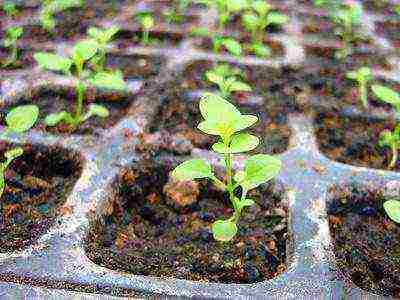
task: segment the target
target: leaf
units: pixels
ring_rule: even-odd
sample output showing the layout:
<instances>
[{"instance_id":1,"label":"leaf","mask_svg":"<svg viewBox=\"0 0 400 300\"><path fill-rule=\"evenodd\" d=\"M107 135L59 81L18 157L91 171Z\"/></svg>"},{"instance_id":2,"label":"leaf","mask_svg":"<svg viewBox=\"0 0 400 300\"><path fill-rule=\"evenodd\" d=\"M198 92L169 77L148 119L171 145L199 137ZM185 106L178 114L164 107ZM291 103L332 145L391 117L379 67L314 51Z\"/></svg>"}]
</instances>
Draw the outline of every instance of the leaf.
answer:
<instances>
[{"instance_id":1,"label":"leaf","mask_svg":"<svg viewBox=\"0 0 400 300\"><path fill-rule=\"evenodd\" d=\"M242 22L247 31L252 31L252 30L257 28L258 21L258 17L254 14L250 13L247 13L242 16Z\"/></svg>"},{"instance_id":2,"label":"leaf","mask_svg":"<svg viewBox=\"0 0 400 300\"><path fill-rule=\"evenodd\" d=\"M236 173L235 174L233 179L238 183L243 182L241 181L245 180L246 174L244 171L239 171Z\"/></svg>"},{"instance_id":3,"label":"leaf","mask_svg":"<svg viewBox=\"0 0 400 300\"><path fill-rule=\"evenodd\" d=\"M271 49L267 46L261 43L253 43L251 46L254 52L257 57L268 57L272 55L272 53Z\"/></svg>"},{"instance_id":4,"label":"leaf","mask_svg":"<svg viewBox=\"0 0 400 300\"><path fill-rule=\"evenodd\" d=\"M227 2L226 4L230 12L238 12L242 10L247 7L247 0L227 0Z\"/></svg>"},{"instance_id":5,"label":"leaf","mask_svg":"<svg viewBox=\"0 0 400 300\"><path fill-rule=\"evenodd\" d=\"M8 160L13 160L13 159L22 155L24 151L23 150L21 147L17 147L10 150L6 151L5 156L7 159Z\"/></svg>"},{"instance_id":6,"label":"leaf","mask_svg":"<svg viewBox=\"0 0 400 300\"><path fill-rule=\"evenodd\" d=\"M92 116L97 116L103 118L107 118L109 115L110 114L108 109L105 107L101 105L97 104L90 104L89 107L88 113L89 117Z\"/></svg>"},{"instance_id":7,"label":"leaf","mask_svg":"<svg viewBox=\"0 0 400 300\"><path fill-rule=\"evenodd\" d=\"M238 119L241 115L240 111L231 103L220 96L212 93L204 93L200 101L199 106L201 114L205 120L211 119L212 120L223 120L232 121Z\"/></svg>"},{"instance_id":8,"label":"leaf","mask_svg":"<svg viewBox=\"0 0 400 300\"><path fill-rule=\"evenodd\" d=\"M389 200L384 203L383 206L390 219L397 223L400 223L400 201L392 199L393 200Z\"/></svg>"},{"instance_id":9,"label":"leaf","mask_svg":"<svg viewBox=\"0 0 400 300\"><path fill-rule=\"evenodd\" d=\"M206 75L207 80L213 83L220 85L223 81L224 80L223 76L218 75L216 72L212 71L207 71L205 75Z\"/></svg>"},{"instance_id":10,"label":"leaf","mask_svg":"<svg viewBox=\"0 0 400 300\"><path fill-rule=\"evenodd\" d=\"M379 145L380 147L384 147L386 146L391 147L392 144L396 141L396 137L394 136L390 130L384 130L380 133L379 140Z\"/></svg>"},{"instance_id":11,"label":"leaf","mask_svg":"<svg viewBox=\"0 0 400 300\"><path fill-rule=\"evenodd\" d=\"M62 72L68 73L70 68L72 64L72 62L70 59L50 53L46 53L40 52L34 54L34 59L36 60L40 67L48 70L57 71L64 71Z\"/></svg>"},{"instance_id":12,"label":"leaf","mask_svg":"<svg viewBox=\"0 0 400 300\"><path fill-rule=\"evenodd\" d=\"M269 155L262 154L258 154L253 156L246 160L245 164L245 168L244 172L246 173L245 180L241 182L241 186L246 190L252 189L268 181L278 175L281 169L282 164L279 159Z\"/></svg>"},{"instance_id":13,"label":"leaf","mask_svg":"<svg viewBox=\"0 0 400 300\"><path fill-rule=\"evenodd\" d=\"M271 6L263 0L256 0L258 1L253 1L252 6L253 8L259 15L264 16L266 15L271 8Z\"/></svg>"},{"instance_id":14,"label":"leaf","mask_svg":"<svg viewBox=\"0 0 400 300\"><path fill-rule=\"evenodd\" d=\"M6 122L9 130L14 132L21 133L26 131L30 129L34 125L37 120L39 112L39 108L35 105L22 105L24 106L19 106L13 109L7 114L6 118Z\"/></svg>"},{"instance_id":15,"label":"leaf","mask_svg":"<svg viewBox=\"0 0 400 300\"><path fill-rule=\"evenodd\" d=\"M55 126L59 123L63 121L68 122L66 123L72 124L73 122L73 118L71 114L65 111L63 111L59 113L54 113L47 116L46 117L44 121L46 125L51 127Z\"/></svg>"},{"instance_id":16,"label":"leaf","mask_svg":"<svg viewBox=\"0 0 400 300\"><path fill-rule=\"evenodd\" d=\"M91 77L88 81L93 85L96 87L122 91L127 89L126 83L125 82L122 76L122 73L118 72L111 73L107 72L99 72L101 73L96 73L92 79Z\"/></svg>"},{"instance_id":17,"label":"leaf","mask_svg":"<svg viewBox=\"0 0 400 300\"><path fill-rule=\"evenodd\" d=\"M234 128L235 132L243 130L250 127L255 124L258 120L258 117L253 115L241 115L239 119L237 119L234 125Z\"/></svg>"},{"instance_id":18,"label":"leaf","mask_svg":"<svg viewBox=\"0 0 400 300\"><path fill-rule=\"evenodd\" d=\"M237 231L237 224L229 220L218 220L212 224L212 230L214 239L220 241L225 242L229 241L236 235Z\"/></svg>"},{"instance_id":19,"label":"leaf","mask_svg":"<svg viewBox=\"0 0 400 300\"><path fill-rule=\"evenodd\" d=\"M23 28L20 26L11 26L13 27L9 27L6 32L6 35L8 39L15 41L22 36L23 32Z\"/></svg>"},{"instance_id":20,"label":"leaf","mask_svg":"<svg viewBox=\"0 0 400 300\"><path fill-rule=\"evenodd\" d=\"M241 134L234 135L230 144L229 148L225 148L225 147L224 143L220 141L221 142L215 143L212 147L212 148L215 152L223 154L226 153L232 153L232 154L251 151L257 147L259 143L259 138L250 134L246 133L239 133Z\"/></svg>"},{"instance_id":21,"label":"leaf","mask_svg":"<svg viewBox=\"0 0 400 300\"><path fill-rule=\"evenodd\" d=\"M348 79L357 80L358 76L357 77L358 73L355 71L351 71L349 72L348 73L347 71L346 76Z\"/></svg>"},{"instance_id":22,"label":"leaf","mask_svg":"<svg viewBox=\"0 0 400 300\"><path fill-rule=\"evenodd\" d=\"M239 56L242 54L242 48L239 42L231 38L224 38L222 42L222 44L228 51L228 52L232 54L232 55Z\"/></svg>"},{"instance_id":23,"label":"leaf","mask_svg":"<svg viewBox=\"0 0 400 300\"><path fill-rule=\"evenodd\" d=\"M192 29L190 33L192 36L205 37L209 37L210 35L210 31L205 27L196 27Z\"/></svg>"},{"instance_id":24,"label":"leaf","mask_svg":"<svg viewBox=\"0 0 400 300\"><path fill-rule=\"evenodd\" d=\"M5 183L4 172L5 171L0 172L0 198L4 192L5 187Z\"/></svg>"},{"instance_id":25,"label":"leaf","mask_svg":"<svg viewBox=\"0 0 400 300\"><path fill-rule=\"evenodd\" d=\"M287 23L289 21L289 17L280 13L276 12L272 12L268 14L268 19L269 23L274 24L280 25L283 24Z\"/></svg>"},{"instance_id":26,"label":"leaf","mask_svg":"<svg viewBox=\"0 0 400 300\"><path fill-rule=\"evenodd\" d=\"M251 206L255 204L254 200L250 199L246 199L242 201L237 202L239 203L238 204L240 210L244 208L244 207Z\"/></svg>"},{"instance_id":27,"label":"leaf","mask_svg":"<svg viewBox=\"0 0 400 300\"><path fill-rule=\"evenodd\" d=\"M76 62L77 58L79 60L86 61L93 57L97 52L99 47L98 42L92 39L87 39L89 40L84 40L77 43L73 48L73 57Z\"/></svg>"},{"instance_id":28,"label":"leaf","mask_svg":"<svg viewBox=\"0 0 400 300\"><path fill-rule=\"evenodd\" d=\"M395 106L400 105L400 94L391 89L384 86L378 85L372 85L371 89L378 98L383 101L393 105Z\"/></svg>"},{"instance_id":29,"label":"leaf","mask_svg":"<svg viewBox=\"0 0 400 300\"><path fill-rule=\"evenodd\" d=\"M229 86L229 90L232 92L237 91L248 91L248 92L252 91L252 88L247 84L243 82L234 80L236 81L232 82Z\"/></svg>"},{"instance_id":30,"label":"leaf","mask_svg":"<svg viewBox=\"0 0 400 300\"><path fill-rule=\"evenodd\" d=\"M213 177L211 166L202 159L192 159L182 163L175 168L172 173L171 176L175 179L179 181L186 181L196 179L205 178L209 178Z\"/></svg>"},{"instance_id":31,"label":"leaf","mask_svg":"<svg viewBox=\"0 0 400 300\"><path fill-rule=\"evenodd\" d=\"M95 39L99 39L100 38L102 34L102 30L96 27L90 27L87 31L88 36L89 36Z\"/></svg>"}]
</instances>

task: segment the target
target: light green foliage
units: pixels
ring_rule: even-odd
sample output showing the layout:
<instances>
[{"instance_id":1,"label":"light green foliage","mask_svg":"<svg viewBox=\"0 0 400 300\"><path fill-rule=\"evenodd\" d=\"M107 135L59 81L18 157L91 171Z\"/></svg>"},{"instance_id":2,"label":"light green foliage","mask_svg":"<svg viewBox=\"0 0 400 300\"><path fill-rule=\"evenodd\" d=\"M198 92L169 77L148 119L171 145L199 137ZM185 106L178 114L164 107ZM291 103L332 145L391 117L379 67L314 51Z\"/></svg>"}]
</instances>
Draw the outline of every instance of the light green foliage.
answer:
<instances>
[{"instance_id":1,"label":"light green foliage","mask_svg":"<svg viewBox=\"0 0 400 300\"><path fill-rule=\"evenodd\" d=\"M347 73L346 75L349 79L357 81L359 89L359 98L364 108L368 108L368 83L373 79L373 75L371 69L367 67L362 67L356 71L352 71Z\"/></svg>"},{"instance_id":2,"label":"light green foliage","mask_svg":"<svg viewBox=\"0 0 400 300\"><path fill-rule=\"evenodd\" d=\"M192 0L175 0L172 6L172 8L168 9L164 14L164 16L169 23L182 23L184 19L184 15L186 11Z\"/></svg>"},{"instance_id":3,"label":"light green foliage","mask_svg":"<svg viewBox=\"0 0 400 300\"><path fill-rule=\"evenodd\" d=\"M394 9L395 13L400 16L400 4L397 4Z\"/></svg>"},{"instance_id":4,"label":"light green foliage","mask_svg":"<svg viewBox=\"0 0 400 300\"><path fill-rule=\"evenodd\" d=\"M85 0L42 0L42 6L40 12L40 20L42 27L51 32L56 26L55 14L59 13L65 10L75 7L81 7L85 4Z\"/></svg>"},{"instance_id":5,"label":"light green foliage","mask_svg":"<svg viewBox=\"0 0 400 300\"><path fill-rule=\"evenodd\" d=\"M14 65L18 59L18 49L17 42L19 38L23 35L23 28L19 26L11 26L13 27L9 27L6 31L6 37L4 41L4 45L6 48L10 48L10 55L6 61L2 63L3 67L6 67Z\"/></svg>"},{"instance_id":6,"label":"light green foliage","mask_svg":"<svg viewBox=\"0 0 400 300\"><path fill-rule=\"evenodd\" d=\"M17 16L19 12L17 8L16 4L11 1L5 1L2 6L3 11L5 12L8 17L12 18Z\"/></svg>"},{"instance_id":7,"label":"light green foliage","mask_svg":"<svg viewBox=\"0 0 400 300\"><path fill-rule=\"evenodd\" d=\"M387 201L383 204L384 209L388 215L390 219L397 223L400 223L400 201L396 199L392 199Z\"/></svg>"},{"instance_id":8,"label":"light green foliage","mask_svg":"<svg viewBox=\"0 0 400 300\"><path fill-rule=\"evenodd\" d=\"M64 57L49 53L35 53L34 56L40 67L44 69L63 73L67 75L74 75L78 82L76 87L77 99L75 114L64 111L48 115L45 120L46 126L56 126L59 122L64 122L71 125L75 128L82 123L93 116L104 118L108 117L109 113L107 109L101 105L95 104L90 105L86 113L83 112L83 108L84 98L88 83L96 87L114 90L125 90L126 86L121 71L112 71L92 72L85 68L87 62L97 55L102 49L96 39L89 39L78 42L73 48L71 57Z\"/></svg>"},{"instance_id":9,"label":"light green foliage","mask_svg":"<svg viewBox=\"0 0 400 300\"><path fill-rule=\"evenodd\" d=\"M207 134L218 136L219 140L211 147L214 151L220 154L224 157L224 164L226 168L226 182L221 181L214 173L210 164L201 159L193 159L185 162L176 167L171 174L174 179L179 180L190 180L204 178L210 179L218 188L222 189L229 194L229 198L234 208L234 214L228 219L221 219L214 222L212 226L212 230L214 238L219 241L229 241L237 234L237 225L243 209L248 206L254 205L254 201L247 198L248 191L255 188L273 178L280 172L281 166L281 161L273 156L261 154L251 156L247 159L243 170L240 170L233 174L233 154L238 153L244 153L255 149L259 143L258 137L252 135L241 131L250 127L258 121L258 117L251 115L244 115L231 103L218 95L210 93L205 93L200 101L200 110L204 120L198 125L198 129ZM236 197L241 190L240 198Z\"/></svg>"},{"instance_id":10,"label":"light green foliage","mask_svg":"<svg viewBox=\"0 0 400 300\"><path fill-rule=\"evenodd\" d=\"M397 124L393 131L387 130L383 130L380 135L379 144L382 147L390 147L392 152L392 159L389 165L389 168L394 168L396 164L398 157L398 150L400 146L400 124ZM372 85L371 89L374 93L380 100L390 104L395 108L398 121L400 118L400 95L396 92L391 89L384 86L378 85Z\"/></svg>"},{"instance_id":11,"label":"light green foliage","mask_svg":"<svg viewBox=\"0 0 400 300\"><path fill-rule=\"evenodd\" d=\"M151 29L154 27L155 23L154 16L153 18L153 13L149 11L144 11L137 14L136 15L136 19L141 25L143 33L142 34L142 44L147 46L150 42L149 34Z\"/></svg>"},{"instance_id":12,"label":"light green foliage","mask_svg":"<svg viewBox=\"0 0 400 300\"><path fill-rule=\"evenodd\" d=\"M91 61L95 68L96 72L101 72L105 71L104 67L106 59L106 48L113 38L118 32L120 30L118 26L112 26L108 29L102 29L94 27L89 28L87 33L90 37L96 41L98 45L98 49L97 54L92 57Z\"/></svg>"},{"instance_id":13,"label":"light green foliage","mask_svg":"<svg viewBox=\"0 0 400 300\"><path fill-rule=\"evenodd\" d=\"M3 195L5 187L5 173L8 167L13 160L23 154L23 150L21 147L17 147L7 151L4 155L6 159L4 162L0 162L0 197Z\"/></svg>"},{"instance_id":14,"label":"light green foliage","mask_svg":"<svg viewBox=\"0 0 400 300\"><path fill-rule=\"evenodd\" d=\"M265 35L267 26L272 25L270 24L281 25L286 23L289 21L289 17L273 10L269 4L263 0L257 0L251 2L250 8L242 17L242 22L246 30L250 32L252 36L252 42L250 46L252 50L257 56L262 57L268 56L272 53L269 48L263 44L263 40Z\"/></svg>"},{"instance_id":15,"label":"light green foliage","mask_svg":"<svg viewBox=\"0 0 400 300\"><path fill-rule=\"evenodd\" d=\"M6 123L5 130L1 133L0 138L5 140L9 134L15 133L19 134L29 130L29 129L33 127L36 122L38 118L39 112L39 108L35 105L22 105L14 108L10 110L6 116Z\"/></svg>"},{"instance_id":16,"label":"light green foliage","mask_svg":"<svg viewBox=\"0 0 400 300\"><path fill-rule=\"evenodd\" d=\"M225 64L221 64L210 70L206 72L206 76L207 80L213 83L217 84L223 97L229 98L232 92L239 91L250 91L252 90L249 85L242 81L243 74L239 69L230 67L230 66Z\"/></svg>"}]
</instances>

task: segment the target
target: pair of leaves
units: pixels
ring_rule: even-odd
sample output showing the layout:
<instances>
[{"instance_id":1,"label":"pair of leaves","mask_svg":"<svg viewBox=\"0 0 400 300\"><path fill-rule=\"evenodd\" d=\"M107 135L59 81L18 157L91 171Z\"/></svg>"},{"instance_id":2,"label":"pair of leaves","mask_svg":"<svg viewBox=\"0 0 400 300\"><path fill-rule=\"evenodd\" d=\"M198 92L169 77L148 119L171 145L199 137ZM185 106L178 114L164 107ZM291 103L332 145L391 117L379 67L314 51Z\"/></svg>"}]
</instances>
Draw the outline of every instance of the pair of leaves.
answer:
<instances>
[{"instance_id":1,"label":"pair of leaves","mask_svg":"<svg viewBox=\"0 0 400 300\"><path fill-rule=\"evenodd\" d=\"M252 90L250 86L239 79L234 75L229 74L227 69L222 65L222 69L216 68L212 70L206 72L206 77L209 81L218 85L221 92L225 95L229 95L233 92L238 91L250 91Z\"/></svg>"},{"instance_id":2,"label":"pair of leaves","mask_svg":"<svg viewBox=\"0 0 400 300\"><path fill-rule=\"evenodd\" d=\"M23 28L20 26L11 26L13 27L9 27L6 31L6 37L4 41L4 46L6 47L10 47L10 46L15 44L18 39L22 36L23 32Z\"/></svg>"},{"instance_id":3,"label":"pair of leaves","mask_svg":"<svg viewBox=\"0 0 400 300\"><path fill-rule=\"evenodd\" d=\"M356 80L358 83L367 82L373 79L373 77L371 69L367 67L361 67L356 71L352 71L347 73L346 76L349 79Z\"/></svg>"},{"instance_id":4,"label":"pair of leaves","mask_svg":"<svg viewBox=\"0 0 400 300\"><path fill-rule=\"evenodd\" d=\"M136 18L138 21L143 27L143 29L148 30L149 30L154 27L155 24L153 15L152 13L148 11L144 11L137 14L136 13Z\"/></svg>"},{"instance_id":5,"label":"pair of leaves","mask_svg":"<svg viewBox=\"0 0 400 300\"><path fill-rule=\"evenodd\" d=\"M119 32L120 28L117 26L113 25L108 29L103 29L95 27L90 27L87 32L88 36L89 36L95 40L101 45L105 45L110 42L115 35Z\"/></svg>"},{"instance_id":6,"label":"pair of leaves","mask_svg":"<svg viewBox=\"0 0 400 300\"><path fill-rule=\"evenodd\" d=\"M231 54L235 56L240 56L242 53L242 48L239 42L232 38L215 35L212 39L213 39L214 49L218 51L222 46L226 48L227 51Z\"/></svg>"}]
</instances>

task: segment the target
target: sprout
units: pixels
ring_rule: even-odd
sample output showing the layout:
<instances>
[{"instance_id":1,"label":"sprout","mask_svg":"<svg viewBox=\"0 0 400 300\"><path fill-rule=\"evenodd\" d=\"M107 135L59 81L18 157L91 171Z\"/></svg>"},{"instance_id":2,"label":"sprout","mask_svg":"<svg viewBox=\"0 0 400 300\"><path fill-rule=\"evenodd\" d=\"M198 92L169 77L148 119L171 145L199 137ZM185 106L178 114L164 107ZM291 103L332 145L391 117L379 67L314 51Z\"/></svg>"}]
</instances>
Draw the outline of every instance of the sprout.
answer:
<instances>
[{"instance_id":1,"label":"sprout","mask_svg":"<svg viewBox=\"0 0 400 300\"><path fill-rule=\"evenodd\" d=\"M17 16L19 12L16 6L16 4L11 1L5 1L2 6L3 11L5 12L7 16L11 18Z\"/></svg>"},{"instance_id":2,"label":"sprout","mask_svg":"<svg viewBox=\"0 0 400 300\"><path fill-rule=\"evenodd\" d=\"M356 71L351 71L346 74L347 78L357 81L359 89L359 98L364 108L368 108L368 84L373 78L372 74L371 69L366 67L362 67Z\"/></svg>"},{"instance_id":3,"label":"sprout","mask_svg":"<svg viewBox=\"0 0 400 300\"><path fill-rule=\"evenodd\" d=\"M136 13L136 18L139 23L141 24L143 32L142 35L142 44L147 46L150 42L149 34L150 30L154 27L154 22L155 24L154 18L152 12L146 11L145 11L137 14Z\"/></svg>"},{"instance_id":4,"label":"sprout","mask_svg":"<svg viewBox=\"0 0 400 300\"><path fill-rule=\"evenodd\" d=\"M44 0L40 11L40 20L42 27L49 31L53 31L56 25L56 21L54 15L70 8L77 7L82 7L86 1L83 0Z\"/></svg>"},{"instance_id":5,"label":"sprout","mask_svg":"<svg viewBox=\"0 0 400 300\"><path fill-rule=\"evenodd\" d=\"M13 27L9 27L6 31L6 37L4 41L4 46L11 49L11 53L7 60L2 63L3 67L14 66L18 59L18 48L17 43L18 39L22 36L23 32L23 28L19 26L11 26Z\"/></svg>"},{"instance_id":6,"label":"sprout","mask_svg":"<svg viewBox=\"0 0 400 300\"><path fill-rule=\"evenodd\" d=\"M244 115L232 104L218 95L207 93L203 95L199 105L201 113L204 119L198 126L199 130L207 134L214 135L219 137L219 141L212 146L212 150L224 157L224 163L226 170L226 182L222 182L214 173L210 164L201 159L192 159L184 162L175 168L171 174L174 179L180 181L185 181L203 178L208 178L218 187L229 194L229 198L234 209L234 214L228 219L221 219L214 222L212 226L212 230L214 238L219 241L229 241L237 234L237 225L244 207L255 205L254 200L247 198L248 191L255 188L277 176L281 168L281 161L273 156L261 154L257 154L249 157L245 162L244 169L233 173L233 155L239 153L244 153L255 149L259 143L259 138L248 133L240 132L255 124L258 120L257 116L249 115ZM240 198L238 195L240 191Z\"/></svg>"}]
</instances>

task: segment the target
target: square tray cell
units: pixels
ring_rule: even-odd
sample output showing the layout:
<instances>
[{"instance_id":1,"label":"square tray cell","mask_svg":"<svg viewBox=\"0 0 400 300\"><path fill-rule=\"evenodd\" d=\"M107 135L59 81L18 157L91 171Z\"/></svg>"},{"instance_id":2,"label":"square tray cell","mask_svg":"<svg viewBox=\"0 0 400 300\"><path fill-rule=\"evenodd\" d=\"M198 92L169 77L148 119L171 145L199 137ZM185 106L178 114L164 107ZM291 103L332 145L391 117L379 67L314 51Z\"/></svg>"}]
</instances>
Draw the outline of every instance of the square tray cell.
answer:
<instances>
[{"instance_id":1,"label":"square tray cell","mask_svg":"<svg viewBox=\"0 0 400 300\"><path fill-rule=\"evenodd\" d=\"M382 205L385 200L382 192L384 187L361 186L357 184L350 184L346 186L332 186L330 193L330 200L327 206L331 238L333 242L337 265L340 271L357 286L366 291L385 296L400 297L400 276L398 270L400 266L400 226L389 219L385 213Z\"/></svg>"},{"instance_id":2,"label":"square tray cell","mask_svg":"<svg viewBox=\"0 0 400 300\"><path fill-rule=\"evenodd\" d=\"M367 167L378 169L387 169L391 159L391 152L389 148L385 147L381 148L378 144L380 133L385 129L393 130L396 124L394 120L381 120L365 117L350 117L332 112L322 112L317 114L314 121L315 131L319 148L322 153L331 159L340 162L351 165ZM400 170L400 165L398 161L395 170Z\"/></svg>"},{"instance_id":3,"label":"square tray cell","mask_svg":"<svg viewBox=\"0 0 400 300\"><path fill-rule=\"evenodd\" d=\"M232 242L223 244L214 240L211 231L211 224L217 219L228 218L233 211L226 196L206 181L177 183L171 182L168 175L172 168L171 163L156 163L152 161L142 161L135 167L123 170L114 184L116 196L106 203L104 215L93 218L85 243L86 255L97 264L118 271L163 278L175 278L206 282L237 283L253 283L270 279L284 272L286 268L286 245L288 238L287 228L288 218L287 209L281 201L283 191L278 184L271 183L251 192L250 196L258 203L242 213L238 233Z\"/></svg>"},{"instance_id":4,"label":"square tray cell","mask_svg":"<svg viewBox=\"0 0 400 300\"><path fill-rule=\"evenodd\" d=\"M49 148L42 146L23 145L24 154L13 161L7 170L5 176L6 188L1 198L0 211L0 252L8 252L21 249L33 243L50 228L55 221L57 216L61 215L61 208L68 197L75 183L80 176L82 167L79 155L69 150L56 148ZM10 150L14 146L2 141L0 145L0 151L3 161L5 151Z\"/></svg>"}]
</instances>

